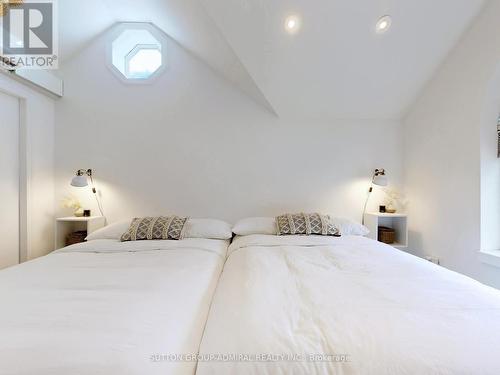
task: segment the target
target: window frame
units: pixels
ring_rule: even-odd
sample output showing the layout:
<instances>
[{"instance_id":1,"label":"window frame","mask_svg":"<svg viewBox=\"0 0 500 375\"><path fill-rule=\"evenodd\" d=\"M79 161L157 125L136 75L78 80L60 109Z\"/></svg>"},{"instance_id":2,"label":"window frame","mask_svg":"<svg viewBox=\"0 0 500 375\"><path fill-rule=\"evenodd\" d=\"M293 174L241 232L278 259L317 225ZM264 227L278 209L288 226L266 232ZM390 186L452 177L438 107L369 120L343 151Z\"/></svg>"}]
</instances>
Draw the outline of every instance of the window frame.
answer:
<instances>
[{"instance_id":1,"label":"window frame","mask_svg":"<svg viewBox=\"0 0 500 375\"><path fill-rule=\"evenodd\" d=\"M154 24L150 23L137 22L137 23L122 22L114 25L108 34L106 41L106 65L120 81L128 85L145 84L150 84L155 82L164 72L168 67L168 43L166 35L158 28ZM113 63L113 43L121 34L128 30L147 30L157 41L159 45L148 43L137 43L124 57L125 69L128 69L128 61L134 56L131 54L139 49L144 49L144 46L151 46L160 51L162 58L162 64L152 75L147 78L127 78Z\"/></svg>"}]
</instances>

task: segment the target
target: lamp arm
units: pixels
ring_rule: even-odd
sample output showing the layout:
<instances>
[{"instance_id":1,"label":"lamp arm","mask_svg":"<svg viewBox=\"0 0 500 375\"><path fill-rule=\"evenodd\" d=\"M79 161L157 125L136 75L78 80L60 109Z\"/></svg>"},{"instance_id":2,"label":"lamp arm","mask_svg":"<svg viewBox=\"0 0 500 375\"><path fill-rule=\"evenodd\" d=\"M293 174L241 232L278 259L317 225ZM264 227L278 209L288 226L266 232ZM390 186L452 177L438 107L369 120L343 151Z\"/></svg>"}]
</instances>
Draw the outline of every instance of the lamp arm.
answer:
<instances>
[{"instance_id":1,"label":"lamp arm","mask_svg":"<svg viewBox=\"0 0 500 375\"><path fill-rule=\"evenodd\" d=\"M96 188L95 187L92 175L92 172L88 173L88 174L90 178L92 187L92 191L94 195L100 212L102 217L104 217L104 215L101 203L98 197ZM92 170L88 170L90 171Z\"/></svg>"},{"instance_id":2,"label":"lamp arm","mask_svg":"<svg viewBox=\"0 0 500 375\"><path fill-rule=\"evenodd\" d=\"M362 217L362 223L364 226L365 219L364 219L367 207L368 202L370 197L373 190L373 182L370 186L366 199L364 205Z\"/></svg>"}]
</instances>

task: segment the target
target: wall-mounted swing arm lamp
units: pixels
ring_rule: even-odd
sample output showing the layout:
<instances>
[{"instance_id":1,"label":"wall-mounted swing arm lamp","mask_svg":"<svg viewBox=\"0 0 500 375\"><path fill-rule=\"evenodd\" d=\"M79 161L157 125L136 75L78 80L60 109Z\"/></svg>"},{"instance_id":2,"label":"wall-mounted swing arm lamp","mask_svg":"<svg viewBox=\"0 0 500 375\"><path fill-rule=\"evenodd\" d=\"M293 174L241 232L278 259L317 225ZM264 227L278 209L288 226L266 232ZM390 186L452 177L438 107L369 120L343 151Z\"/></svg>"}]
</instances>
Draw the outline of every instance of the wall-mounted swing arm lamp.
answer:
<instances>
[{"instance_id":1,"label":"wall-mounted swing arm lamp","mask_svg":"<svg viewBox=\"0 0 500 375\"><path fill-rule=\"evenodd\" d=\"M71 181L71 186L78 187L84 187L88 186L88 178L90 178L92 191L95 197L100 213L104 218L104 215L102 207L97 194L97 191L94 184L93 177L93 173L92 169L79 169L75 174Z\"/></svg>"},{"instance_id":2,"label":"wall-mounted swing arm lamp","mask_svg":"<svg viewBox=\"0 0 500 375\"><path fill-rule=\"evenodd\" d=\"M381 168L382 169L375 169L372 179L371 183L366 199L364 206L363 213L362 222L364 225L364 218L366 211L367 205L371 194L373 190L373 186L375 185L380 186L386 186L388 185L388 181L385 169Z\"/></svg>"}]
</instances>

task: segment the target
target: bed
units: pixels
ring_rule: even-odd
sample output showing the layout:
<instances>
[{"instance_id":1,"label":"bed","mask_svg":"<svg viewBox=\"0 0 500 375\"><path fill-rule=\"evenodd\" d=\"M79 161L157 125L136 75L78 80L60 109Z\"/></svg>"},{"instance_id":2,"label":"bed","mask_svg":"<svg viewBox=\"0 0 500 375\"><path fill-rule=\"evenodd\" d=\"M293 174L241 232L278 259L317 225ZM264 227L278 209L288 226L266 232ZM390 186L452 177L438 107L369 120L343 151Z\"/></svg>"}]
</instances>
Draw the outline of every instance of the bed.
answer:
<instances>
[{"instance_id":1,"label":"bed","mask_svg":"<svg viewBox=\"0 0 500 375\"><path fill-rule=\"evenodd\" d=\"M229 248L229 255L215 294L201 346L197 374L273 374L483 374L500 374L500 292L471 279L381 243L359 236L345 236L338 238L323 236L283 236L255 234L236 238Z\"/></svg>"},{"instance_id":2,"label":"bed","mask_svg":"<svg viewBox=\"0 0 500 375\"><path fill-rule=\"evenodd\" d=\"M52 375L103 374L107 375L182 374L195 374L196 358L166 358L165 353L197 354L214 290L223 266L229 242L224 240L189 238L180 240L121 242L109 239L95 240L71 246L46 256L0 272L0 374L19 375L23 374Z\"/></svg>"}]
</instances>

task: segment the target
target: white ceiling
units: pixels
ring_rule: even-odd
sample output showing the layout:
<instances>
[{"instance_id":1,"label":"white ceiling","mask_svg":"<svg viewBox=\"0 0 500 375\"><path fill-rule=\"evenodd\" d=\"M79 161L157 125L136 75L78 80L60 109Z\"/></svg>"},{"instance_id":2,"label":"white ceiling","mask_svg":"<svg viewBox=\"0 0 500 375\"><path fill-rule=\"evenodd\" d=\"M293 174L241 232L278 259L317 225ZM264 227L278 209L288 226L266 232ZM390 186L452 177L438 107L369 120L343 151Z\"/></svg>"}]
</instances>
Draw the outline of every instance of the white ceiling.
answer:
<instances>
[{"instance_id":1,"label":"white ceiling","mask_svg":"<svg viewBox=\"0 0 500 375\"><path fill-rule=\"evenodd\" d=\"M282 117L320 119L345 118L400 118L415 100L419 92L481 9L483 0L240 0L65 0L59 2L61 26L61 48L63 60L75 54L87 43L114 23L120 21L151 21L258 102ZM295 35L288 35L283 29L284 19L290 14L299 14L302 19L302 29ZM389 33L382 35L375 34L374 27L377 19L384 14L392 15L393 23Z\"/></svg>"},{"instance_id":2,"label":"white ceiling","mask_svg":"<svg viewBox=\"0 0 500 375\"><path fill-rule=\"evenodd\" d=\"M207 15L199 0L77 0L64 0L59 2L60 43L61 57L63 62L76 54L89 42L117 22L152 22L193 54L204 61L217 72L236 85L257 102L272 111L272 108L251 78L244 67L214 23Z\"/></svg>"}]
</instances>

